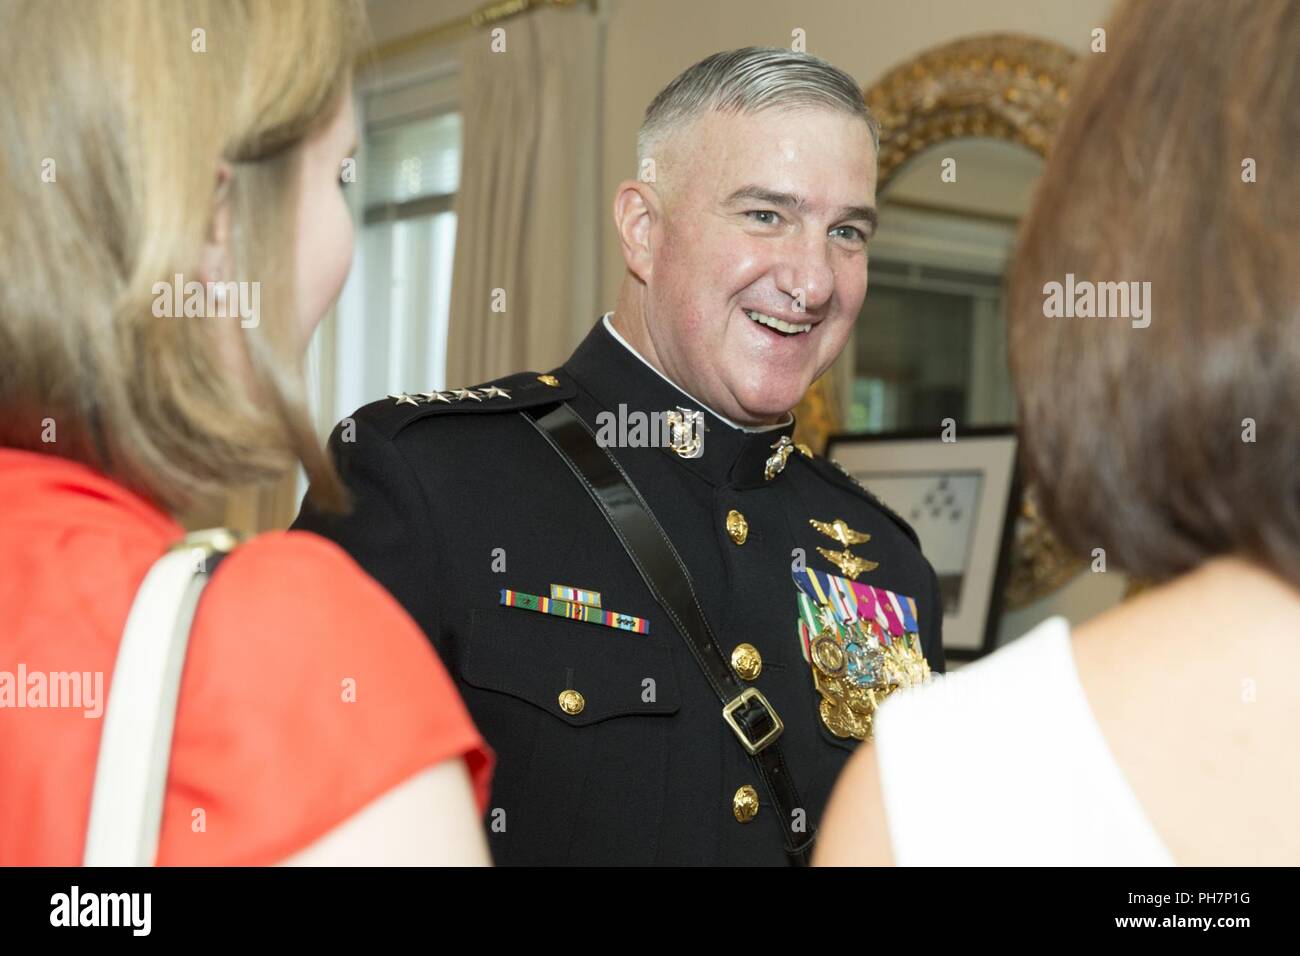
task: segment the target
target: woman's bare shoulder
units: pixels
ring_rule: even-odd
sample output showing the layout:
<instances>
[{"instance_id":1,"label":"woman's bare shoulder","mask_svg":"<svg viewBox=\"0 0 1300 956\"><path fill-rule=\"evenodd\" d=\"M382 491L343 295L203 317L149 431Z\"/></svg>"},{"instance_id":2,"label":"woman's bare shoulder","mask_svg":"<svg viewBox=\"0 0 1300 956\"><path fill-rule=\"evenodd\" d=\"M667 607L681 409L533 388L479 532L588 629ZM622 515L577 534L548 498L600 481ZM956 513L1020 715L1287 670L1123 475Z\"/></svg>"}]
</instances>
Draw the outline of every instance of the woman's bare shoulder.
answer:
<instances>
[{"instance_id":1,"label":"woman's bare shoulder","mask_svg":"<svg viewBox=\"0 0 1300 956\"><path fill-rule=\"evenodd\" d=\"M1078 675L1092 713L1116 761L1171 853L1180 863L1209 865L1300 862L1300 828L1287 809L1300 803L1300 758L1294 746L1294 729L1300 721L1300 698L1292 689L1300 667L1300 594L1272 575L1236 559L1219 559L1167 584L1141 594L1075 629L1071 643ZM1252 806L1250 815L1223 815L1222 806Z\"/></svg>"}]
</instances>

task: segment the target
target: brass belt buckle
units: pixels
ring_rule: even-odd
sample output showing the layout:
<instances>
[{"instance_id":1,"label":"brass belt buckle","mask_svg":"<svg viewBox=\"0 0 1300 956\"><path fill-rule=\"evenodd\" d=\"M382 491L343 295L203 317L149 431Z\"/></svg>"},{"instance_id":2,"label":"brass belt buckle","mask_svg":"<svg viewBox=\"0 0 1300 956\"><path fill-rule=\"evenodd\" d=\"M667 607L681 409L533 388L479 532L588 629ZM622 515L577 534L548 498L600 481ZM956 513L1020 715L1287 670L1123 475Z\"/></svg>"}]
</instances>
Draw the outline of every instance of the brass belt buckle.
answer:
<instances>
[{"instance_id":1,"label":"brass belt buckle","mask_svg":"<svg viewBox=\"0 0 1300 956\"><path fill-rule=\"evenodd\" d=\"M776 739L783 732L783 723L776 712L764 696L757 688L749 687L723 707L723 716L749 755L756 755ZM756 699L772 718L773 728L756 742L751 743L746 734L734 717L734 711Z\"/></svg>"}]
</instances>

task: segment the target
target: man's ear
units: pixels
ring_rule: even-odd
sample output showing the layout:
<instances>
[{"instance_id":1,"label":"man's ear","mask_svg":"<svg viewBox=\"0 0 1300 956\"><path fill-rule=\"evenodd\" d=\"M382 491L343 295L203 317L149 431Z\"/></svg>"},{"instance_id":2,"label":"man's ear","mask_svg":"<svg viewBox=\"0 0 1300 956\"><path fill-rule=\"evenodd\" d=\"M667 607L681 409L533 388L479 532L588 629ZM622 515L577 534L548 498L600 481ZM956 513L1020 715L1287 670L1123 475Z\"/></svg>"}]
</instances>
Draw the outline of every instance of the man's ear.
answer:
<instances>
[{"instance_id":1,"label":"man's ear","mask_svg":"<svg viewBox=\"0 0 1300 956\"><path fill-rule=\"evenodd\" d=\"M233 169L229 163L223 160L218 164L209 211L208 224L198 266L199 280L205 283L229 281L233 278L233 254L230 248L231 219L231 186L233 179Z\"/></svg>"},{"instance_id":2,"label":"man's ear","mask_svg":"<svg viewBox=\"0 0 1300 956\"><path fill-rule=\"evenodd\" d=\"M652 228L660 219L662 211L660 197L650 185L636 180L626 180L619 185L614 202L613 212L616 228L627 268L643 282L649 282L653 267Z\"/></svg>"}]
</instances>

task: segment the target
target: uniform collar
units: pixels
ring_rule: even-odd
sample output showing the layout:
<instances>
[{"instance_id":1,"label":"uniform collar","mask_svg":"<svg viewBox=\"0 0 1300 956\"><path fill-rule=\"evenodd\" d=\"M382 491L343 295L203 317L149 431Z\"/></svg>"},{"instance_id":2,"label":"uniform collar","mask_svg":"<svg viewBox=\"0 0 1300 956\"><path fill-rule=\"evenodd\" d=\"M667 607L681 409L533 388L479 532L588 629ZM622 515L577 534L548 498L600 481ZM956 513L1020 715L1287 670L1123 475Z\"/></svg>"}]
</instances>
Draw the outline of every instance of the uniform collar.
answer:
<instances>
[{"instance_id":1,"label":"uniform collar","mask_svg":"<svg viewBox=\"0 0 1300 956\"><path fill-rule=\"evenodd\" d=\"M683 408L702 412L705 424L703 454L698 458L682 458L670 449L654 449L718 485L761 486L767 483L764 474L765 463L774 453L772 445L793 432L795 425L793 414L782 424L749 428L730 422L663 375L613 330L608 312L596 325L565 364L563 369L596 399L602 410L617 414L621 404L628 412L665 412Z\"/></svg>"},{"instance_id":2,"label":"uniform collar","mask_svg":"<svg viewBox=\"0 0 1300 956\"><path fill-rule=\"evenodd\" d=\"M784 421L773 425L755 426L745 426L732 421L696 399L656 368L616 331L611 322L614 312L608 312L601 318L601 323L613 338L657 376L672 386L694 406L706 411L722 422L735 429L749 433L762 433L778 430L793 423L793 414L787 413Z\"/></svg>"}]
</instances>

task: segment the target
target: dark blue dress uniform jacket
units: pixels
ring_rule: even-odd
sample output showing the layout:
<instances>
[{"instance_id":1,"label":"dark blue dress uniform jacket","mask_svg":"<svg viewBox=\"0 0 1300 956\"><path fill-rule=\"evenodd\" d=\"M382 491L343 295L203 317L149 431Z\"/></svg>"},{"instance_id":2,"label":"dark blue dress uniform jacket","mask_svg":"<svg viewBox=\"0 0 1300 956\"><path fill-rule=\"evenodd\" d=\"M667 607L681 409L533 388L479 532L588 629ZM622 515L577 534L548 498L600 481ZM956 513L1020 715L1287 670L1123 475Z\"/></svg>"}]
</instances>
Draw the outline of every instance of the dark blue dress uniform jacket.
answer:
<instances>
[{"instance_id":1,"label":"dark blue dress uniform jacket","mask_svg":"<svg viewBox=\"0 0 1300 956\"><path fill-rule=\"evenodd\" d=\"M397 598L430 637L498 760L486 825L497 864L785 865L782 828L762 781L722 716L719 700L582 485L517 409L567 400L596 432L601 411L649 412L699 407L598 324L548 385L531 371L497 381L510 397L372 402L336 427L330 446L355 503L348 516L325 515L306 503L294 527L332 538ZM754 683L786 723L781 745L811 826L819 822L835 779L858 742L836 738L822 725L810 668L801 655L792 561L801 548L809 568L840 574L815 548L840 546L808 524L840 518L872 538L852 551L880 565L857 579L915 599L924 652L933 670L942 671L941 606L936 579L909 526L825 460L794 453L773 480L763 478L772 443L794 426L762 432L740 431L707 412L702 458L688 460L661 446L611 449L649 504L690 571L695 590L726 657L741 642L757 647L763 666ZM552 583L601 592L603 608L648 619L648 635L499 604L503 588L547 597ZM747 784L759 792L759 812L744 824L733 813L733 796ZM737 545L725 527L731 509L748 521L748 539ZM558 702L565 690L579 691L585 706L572 716Z\"/></svg>"}]
</instances>

